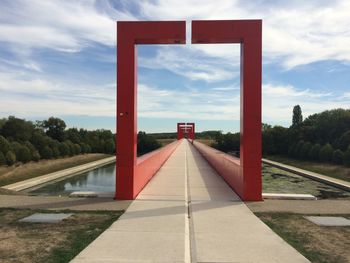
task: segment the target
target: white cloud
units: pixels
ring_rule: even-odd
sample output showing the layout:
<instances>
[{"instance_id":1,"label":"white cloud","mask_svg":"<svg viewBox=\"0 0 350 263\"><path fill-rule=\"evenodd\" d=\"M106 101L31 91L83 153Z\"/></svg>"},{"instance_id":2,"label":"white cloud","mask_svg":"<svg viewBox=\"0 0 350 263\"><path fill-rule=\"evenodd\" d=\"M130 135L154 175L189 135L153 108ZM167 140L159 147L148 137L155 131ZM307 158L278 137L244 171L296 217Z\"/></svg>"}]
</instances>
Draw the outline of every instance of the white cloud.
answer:
<instances>
[{"instance_id":1,"label":"white cloud","mask_svg":"<svg viewBox=\"0 0 350 263\"><path fill-rule=\"evenodd\" d=\"M342 61L350 61L350 15L350 2L346 0L330 1L289 1L282 4L276 2L267 3L263 1L255 2L223 0L219 4L210 0L190 0L180 4L175 0L166 0L164 1L144 1L140 2L145 18L150 19L168 19L172 20L181 19L189 20L196 19L263 19L263 51L265 62L272 61L278 62L288 69L301 65L324 60L334 59ZM210 56L217 56L224 59L233 56L229 50L218 48L213 48L207 45L201 45L200 48Z\"/></svg>"},{"instance_id":2,"label":"white cloud","mask_svg":"<svg viewBox=\"0 0 350 263\"><path fill-rule=\"evenodd\" d=\"M208 82L214 82L233 79L239 75L239 63L234 63L234 61L218 59L217 57L208 57L202 50L193 48L194 46L162 46L158 47L156 57L139 57L139 61L138 65L141 67L156 69L166 69L171 71L176 74L183 76L191 80L202 80ZM232 45L225 45L226 49L231 51L232 54L238 53L238 49L234 49ZM215 45L217 49L220 49L219 45Z\"/></svg>"},{"instance_id":3,"label":"white cloud","mask_svg":"<svg viewBox=\"0 0 350 263\"><path fill-rule=\"evenodd\" d=\"M46 48L69 52L75 52L94 43L98 43L111 46L115 45L115 40L116 20L135 20L135 17L128 13L113 9L107 4L100 11L96 5L104 2L86 1L43 1L39 0L25 1L19 1L17 0L2 4L0 31L0 42L8 43L12 47L14 51L23 52L23 49L30 50L34 48Z\"/></svg>"},{"instance_id":4,"label":"white cloud","mask_svg":"<svg viewBox=\"0 0 350 263\"><path fill-rule=\"evenodd\" d=\"M301 90L289 85L276 85L268 83L268 84L263 85L263 121L269 123L290 125L293 107L299 104L302 109L304 118L312 114L331 109L338 108L344 108L344 105L349 105L349 98L345 98L341 96L332 95L331 93L317 93L313 92L308 89Z\"/></svg>"},{"instance_id":5,"label":"white cloud","mask_svg":"<svg viewBox=\"0 0 350 263\"><path fill-rule=\"evenodd\" d=\"M0 111L2 116L11 115L15 115L27 117L34 116L71 115L80 115L84 114L90 116L115 116L115 88L108 85L79 85L63 82L59 80L55 81L46 79L39 76L35 76L22 72L20 75L16 73L0 73Z\"/></svg>"}]
</instances>

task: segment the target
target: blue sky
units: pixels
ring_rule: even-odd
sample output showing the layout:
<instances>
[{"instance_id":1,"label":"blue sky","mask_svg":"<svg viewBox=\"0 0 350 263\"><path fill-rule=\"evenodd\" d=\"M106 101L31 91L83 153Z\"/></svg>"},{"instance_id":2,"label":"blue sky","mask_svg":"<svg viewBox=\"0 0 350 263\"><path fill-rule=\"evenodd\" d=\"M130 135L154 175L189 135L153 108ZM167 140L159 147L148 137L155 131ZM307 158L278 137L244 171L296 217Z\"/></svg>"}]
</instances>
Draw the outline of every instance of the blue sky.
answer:
<instances>
[{"instance_id":1,"label":"blue sky","mask_svg":"<svg viewBox=\"0 0 350 263\"><path fill-rule=\"evenodd\" d=\"M56 116L65 119L69 127L100 128L115 130L116 56L116 21L157 20L186 20L188 40L190 35L190 21L194 19L263 19L263 121L273 125L290 126L292 107L297 104L301 105L304 117L314 113L333 108L349 108L350 92L350 1L301 1L278 1L192 0L184 1L172 0L66 1L50 1L34 0L28 1L2 0L0 11L0 118L12 115L33 120ZM239 45L193 45L180 45L138 46L138 129L150 132L175 131L176 122L195 122L198 131L218 129L226 131L239 131Z\"/></svg>"}]
</instances>

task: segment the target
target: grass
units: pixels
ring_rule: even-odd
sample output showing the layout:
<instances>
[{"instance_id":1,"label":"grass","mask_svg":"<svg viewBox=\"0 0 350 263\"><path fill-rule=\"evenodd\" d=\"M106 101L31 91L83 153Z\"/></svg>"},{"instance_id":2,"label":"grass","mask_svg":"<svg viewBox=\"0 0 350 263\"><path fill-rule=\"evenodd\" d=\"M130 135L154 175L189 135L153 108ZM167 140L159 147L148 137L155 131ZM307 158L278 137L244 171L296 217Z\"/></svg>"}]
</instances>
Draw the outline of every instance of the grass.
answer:
<instances>
[{"instance_id":1,"label":"grass","mask_svg":"<svg viewBox=\"0 0 350 263\"><path fill-rule=\"evenodd\" d=\"M197 139L197 141L207 145L210 146L216 141L212 139Z\"/></svg>"},{"instance_id":2,"label":"grass","mask_svg":"<svg viewBox=\"0 0 350 263\"><path fill-rule=\"evenodd\" d=\"M63 158L50 160L42 160L38 162L33 162L11 166L0 166L0 186L2 186L10 184L27 179L33 178L39 176L58 171L76 166L98 160L112 156L105 154L85 154L72 157Z\"/></svg>"},{"instance_id":3,"label":"grass","mask_svg":"<svg viewBox=\"0 0 350 263\"><path fill-rule=\"evenodd\" d=\"M72 259L89 244L95 239L121 215L123 211L65 211L63 212L74 213L74 215L63 221L55 224L35 223L21 223L17 222L19 219L37 212L43 213L47 213L48 211L34 210L0 209L0 225L3 242L0 242L0 262L50 262L54 263L59 262L68 262ZM49 211L51 213L56 211Z\"/></svg>"},{"instance_id":4,"label":"grass","mask_svg":"<svg viewBox=\"0 0 350 263\"><path fill-rule=\"evenodd\" d=\"M349 239L350 233L350 227L332 227L318 226L310 222L303 217L303 215L290 213L283 213L277 212L273 213L269 212L255 213L258 217L287 242L312 262L321 263L335 263L350 262L350 253L349 249L350 243ZM350 215L341 215L349 219Z\"/></svg>"},{"instance_id":5,"label":"grass","mask_svg":"<svg viewBox=\"0 0 350 263\"><path fill-rule=\"evenodd\" d=\"M350 168L344 166L331 164L327 164L308 161L298 160L293 159L283 156L277 156L273 155L275 156L267 156L264 158L274 161L293 166L310 171L322 174L331 177L349 182L350 182Z\"/></svg>"},{"instance_id":6,"label":"grass","mask_svg":"<svg viewBox=\"0 0 350 263\"><path fill-rule=\"evenodd\" d=\"M157 139L158 142L161 143L162 146L165 146L175 141L177 139Z\"/></svg>"}]
</instances>

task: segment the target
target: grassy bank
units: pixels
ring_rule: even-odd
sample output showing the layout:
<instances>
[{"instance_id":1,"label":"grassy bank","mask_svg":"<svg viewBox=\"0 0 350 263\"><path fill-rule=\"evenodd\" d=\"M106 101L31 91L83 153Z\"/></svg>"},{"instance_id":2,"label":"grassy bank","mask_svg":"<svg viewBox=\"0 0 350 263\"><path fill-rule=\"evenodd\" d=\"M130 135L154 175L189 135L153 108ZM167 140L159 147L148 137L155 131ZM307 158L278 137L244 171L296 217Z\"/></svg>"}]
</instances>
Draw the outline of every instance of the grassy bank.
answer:
<instances>
[{"instance_id":1,"label":"grassy bank","mask_svg":"<svg viewBox=\"0 0 350 263\"><path fill-rule=\"evenodd\" d=\"M73 258L89 244L95 239L121 215L122 211L105 212L67 211L70 213L74 213L71 217L56 224L34 223L19 223L18 220L36 212L47 213L47 211L31 210L0 209L0 217L1 239L5 241L0 243L0 262L46 262L68 262ZM49 211L51 213L56 211Z\"/></svg>"},{"instance_id":2,"label":"grassy bank","mask_svg":"<svg viewBox=\"0 0 350 263\"><path fill-rule=\"evenodd\" d=\"M0 186L2 186L20 181L31 178L54 172L73 167L79 165L102 159L111 156L106 154L85 154L72 157L63 158L50 160L42 160L38 162L32 162L24 164L13 166L0 166Z\"/></svg>"},{"instance_id":3,"label":"grassy bank","mask_svg":"<svg viewBox=\"0 0 350 263\"><path fill-rule=\"evenodd\" d=\"M162 146L164 146L171 143L175 141L177 139L157 139L158 142L161 143Z\"/></svg>"},{"instance_id":4,"label":"grassy bank","mask_svg":"<svg viewBox=\"0 0 350 263\"><path fill-rule=\"evenodd\" d=\"M274 161L293 166L310 171L326 175L327 176L339 179L350 182L350 168L344 166L331 164L324 164L315 162L299 160L292 159L284 156L278 156L272 155L274 156L267 156L264 158Z\"/></svg>"},{"instance_id":5,"label":"grassy bank","mask_svg":"<svg viewBox=\"0 0 350 263\"><path fill-rule=\"evenodd\" d=\"M321 263L335 263L350 262L350 253L349 249L350 245L349 237L350 235L350 227L331 227L319 226L310 222L302 216L304 215L287 213L256 213L257 216L264 222L275 232L291 245L312 262ZM350 215L342 215L347 218L350 218Z\"/></svg>"}]
</instances>

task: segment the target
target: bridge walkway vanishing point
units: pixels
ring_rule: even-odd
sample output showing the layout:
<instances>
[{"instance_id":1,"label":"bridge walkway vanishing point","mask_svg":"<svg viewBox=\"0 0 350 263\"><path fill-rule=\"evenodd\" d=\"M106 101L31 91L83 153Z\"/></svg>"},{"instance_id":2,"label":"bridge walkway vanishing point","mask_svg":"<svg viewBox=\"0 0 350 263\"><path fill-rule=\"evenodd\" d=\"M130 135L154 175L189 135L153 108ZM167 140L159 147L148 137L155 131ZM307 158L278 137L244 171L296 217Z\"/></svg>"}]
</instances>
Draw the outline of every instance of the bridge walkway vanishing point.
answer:
<instances>
[{"instance_id":1,"label":"bridge walkway vanishing point","mask_svg":"<svg viewBox=\"0 0 350 263\"><path fill-rule=\"evenodd\" d=\"M75 258L72 262L172 262L266 262L270 263L277 262L310 262L284 241L255 216L212 168L200 154L186 139L182 142L159 171L131 204L124 214Z\"/></svg>"}]
</instances>

